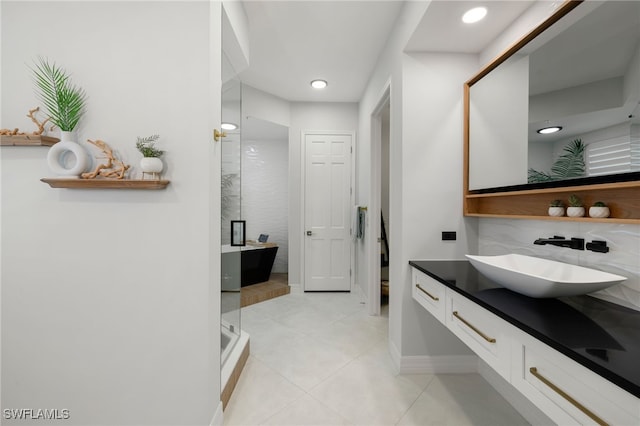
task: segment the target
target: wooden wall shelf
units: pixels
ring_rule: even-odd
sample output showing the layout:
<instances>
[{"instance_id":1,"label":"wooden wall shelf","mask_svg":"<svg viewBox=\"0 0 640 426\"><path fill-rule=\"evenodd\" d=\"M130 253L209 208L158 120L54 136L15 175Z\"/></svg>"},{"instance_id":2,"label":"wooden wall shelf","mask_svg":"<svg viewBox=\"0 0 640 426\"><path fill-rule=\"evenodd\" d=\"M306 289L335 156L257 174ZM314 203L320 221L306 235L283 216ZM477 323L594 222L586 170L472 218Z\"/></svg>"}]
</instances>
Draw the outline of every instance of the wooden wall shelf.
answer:
<instances>
[{"instance_id":1,"label":"wooden wall shelf","mask_svg":"<svg viewBox=\"0 0 640 426\"><path fill-rule=\"evenodd\" d=\"M151 190L165 189L170 182L169 180L140 180L124 179L120 180L116 179L79 179L72 178L68 179L62 178L42 178L41 181L48 184L53 188L82 189L128 189Z\"/></svg>"},{"instance_id":2,"label":"wooden wall shelf","mask_svg":"<svg viewBox=\"0 0 640 426\"><path fill-rule=\"evenodd\" d=\"M515 219L545 220L610 223L640 224L640 181L614 183L520 191L477 194L466 194L464 200L464 208L465 216L510 218ZM561 199L566 203L571 194L576 194L583 200L586 209L596 201L603 201L610 207L611 217L607 218L597 218L583 217L579 218L565 217L550 217L547 212L549 203L555 199Z\"/></svg>"},{"instance_id":3,"label":"wooden wall shelf","mask_svg":"<svg viewBox=\"0 0 640 426\"><path fill-rule=\"evenodd\" d=\"M47 136L35 135L0 135L0 146L47 146L49 147L60 141L60 139L52 137Z\"/></svg>"}]
</instances>

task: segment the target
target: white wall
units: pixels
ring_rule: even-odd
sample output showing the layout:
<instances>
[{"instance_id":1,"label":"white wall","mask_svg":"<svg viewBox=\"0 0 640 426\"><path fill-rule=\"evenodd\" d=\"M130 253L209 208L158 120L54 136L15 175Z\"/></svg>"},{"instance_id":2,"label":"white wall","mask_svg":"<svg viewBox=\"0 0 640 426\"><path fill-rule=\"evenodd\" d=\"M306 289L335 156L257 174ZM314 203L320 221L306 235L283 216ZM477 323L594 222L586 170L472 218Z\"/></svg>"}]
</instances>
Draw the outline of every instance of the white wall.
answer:
<instances>
[{"instance_id":1,"label":"white wall","mask_svg":"<svg viewBox=\"0 0 640 426\"><path fill-rule=\"evenodd\" d=\"M357 204L368 205L371 199L371 116L385 90L385 86L390 85L390 210L389 214L390 242L390 267L389 328L390 348L398 367L403 361L396 357L469 354L468 349L414 303L411 296L409 260L429 258L458 258L467 250L467 246L475 247L475 231L469 232L475 221L463 221L461 208L462 192L462 85L471 75L478 62L474 57L442 57L443 63L430 63L429 56L405 55L403 49L429 5L429 2L408 2L404 6L395 28L380 58L360 103ZM358 252L357 281L366 293L369 277L367 260L379 255L367 247ZM439 235L441 230L457 230L458 242L442 242ZM434 204L430 197L444 203L446 212L427 217L426 211L432 212ZM368 226L365 239L377 238ZM439 124L428 129L428 124ZM447 179L441 177L444 169Z\"/></svg>"},{"instance_id":2,"label":"white wall","mask_svg":"<svg viewBox=\"0 0 640 426\"><path fill-rule=\"evenodd\" d=\"M469 88L469 118L470 138L473 142L469 148L469 190L523 184L527 182L529 87L529 56L517 56L511 58L475 84ZM494 173L497 168L501 173Z\"/></svg>"},{"instance_id":3,"label":"white wall","mask_svg":"<svg viewBox=\"0 0 640 426\"><path fill-rule=\"evenodd\" d=\"M281 98L254 88L243 83L242 86L242 110L243 118L252 117L284 126L290 127L291 123L291 107L289 102Z\"/></svg>"},{"instance_id":4,"label":"white wall","mask_svg":"<svg viewBox=\"0 0 640 426\"><path fill-rule=\"evenodd\" d=\"M413 259L461 259L476 247L475 233L467 230L475 224L475 220L465 220L462 215L462 201L463 137L462 132L463 112L462 86L477 64L475 56L461 54L413 53L404 55L403 68L403 153L402 162L403 202L402 221L404 225L402 236L405 258L403 264ZM467 348L411 299L410 269L405 265L400 275L401 281L395 281L398 274L393 273L393 283L399 282L405 285L403 312L402 355L427 355L431 356L467 353ZM441 231L457 231L457 241L441 241Z\"/></svg>"},{"instance_id":5,"label":"white wall","mask_svg":"<svg viewBox=\"0 0 640 426\"><path fill-rule=\"evenodd\" d=\"M52 189L38 180L50 175L46 162L46 147L1 147L2 249L2 408L54 408L70 410L70 419L58 423L75 425L120 424L154 425L209 424L219 403L219 312L220 302L218 246L216 203L219 210L219 169L210 137L214 117L219 117L220 53L220 4L205 2L2 2L2 126L31 129L26 110L37 105L27 67L40 54L65 67L88 93L88 112L77 135L79 140L101 138L118 150L125 160L136 167L140 157L134 146L136 136L161 134L160 147L165 150L166 176L172 183L163 191L87 190ZM3 424L19 424L6 419Z\"/></svg>"},{"instance_id":6,"label":"white wall","mask_svg":"<svg viewBox=\"0 0 640 426\"><path fill-rule=\"evenodd\" d=\"M303 181L303 177L301 173L302 155L302 146L301 135L303 131L356 131L358 127L358 105L354 103L291 103L291 124L289 130L289 265L289 284L297 285L301 284L301 270L302 216L301 194ZM360 138L356 132L356 141Z\"/></svg>"}]
</instances>

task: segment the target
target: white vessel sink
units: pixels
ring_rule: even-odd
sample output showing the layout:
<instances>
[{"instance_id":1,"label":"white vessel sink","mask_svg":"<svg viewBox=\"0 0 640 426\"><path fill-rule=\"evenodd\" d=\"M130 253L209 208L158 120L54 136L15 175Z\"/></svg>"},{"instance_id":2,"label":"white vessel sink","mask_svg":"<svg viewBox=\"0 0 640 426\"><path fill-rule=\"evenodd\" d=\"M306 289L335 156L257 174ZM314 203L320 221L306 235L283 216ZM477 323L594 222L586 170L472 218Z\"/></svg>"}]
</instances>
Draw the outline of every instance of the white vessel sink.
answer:
<instances>
[{"instance_id":1,"label":"white vessel sink","mask_svg":"<svg viewBox=\"0 0 640 426\"><path fill-rule=\"evenodd\" d=\"M538 298L550 298L588 294L615 285L627 279L625 277L597 270L575 265L529 256L514 254L495 256L483 256L465 255L474 267L481 273L492 280L513 291L528 296Z\"/></svg>"}]
</instances>

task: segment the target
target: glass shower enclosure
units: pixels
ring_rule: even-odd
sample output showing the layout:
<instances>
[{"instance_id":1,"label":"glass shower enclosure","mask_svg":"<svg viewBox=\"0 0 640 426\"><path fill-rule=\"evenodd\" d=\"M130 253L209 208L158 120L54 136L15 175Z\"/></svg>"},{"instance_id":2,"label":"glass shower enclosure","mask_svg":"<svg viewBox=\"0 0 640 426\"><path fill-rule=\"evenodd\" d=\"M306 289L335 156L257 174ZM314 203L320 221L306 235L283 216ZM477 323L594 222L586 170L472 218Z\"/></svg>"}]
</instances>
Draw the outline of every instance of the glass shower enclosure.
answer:
<instances>
[{"instance_id":1,"label":"glass shower enclosure","mask_svg":"<svg viewBox=\"0 0 640 426\"><path fill-rule=\"evenodd\" d=\"M241 335L241 246L237 245L238 232L232 239L232 221L238 221L241 217L241 152L240 148L241 132L241 82L236 78L236 74L225 54L222 56L222 129L224 136L220 139L221 147L221 286L221 364L225 363Z\"/></svg>"}]
</instances>

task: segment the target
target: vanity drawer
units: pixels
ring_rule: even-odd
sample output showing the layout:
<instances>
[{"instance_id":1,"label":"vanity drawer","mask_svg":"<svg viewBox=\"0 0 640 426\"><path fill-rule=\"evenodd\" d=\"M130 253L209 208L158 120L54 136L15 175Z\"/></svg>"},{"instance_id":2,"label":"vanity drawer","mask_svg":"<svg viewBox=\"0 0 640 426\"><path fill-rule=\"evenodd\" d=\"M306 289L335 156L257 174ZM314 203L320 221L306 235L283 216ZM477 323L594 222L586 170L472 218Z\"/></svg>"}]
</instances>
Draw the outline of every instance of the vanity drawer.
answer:
<instances>
[{"instance_id":1,"label":"vanity drawer","mask_svg":"<svg viewBox=\"0 0 640 426\"><path fill-rule=\"evenodd\" d=\"M436 280L421 272L414 269L413 271L412 288L412 295L415 300L431 314L444 324L445 322L445 307L446 293L445 286L440 283Z\"/></svg>"},{"instance_id":2,"label":"vanity drawer","mask_svg":"<svg viewBox=\"0 0 640 426\"><path fill-rule=\"evenodd\" d=\"M589 425L593 424L610 425L640 425L640 400L634 396L558 352L551 349L540 343L525 336L521 339L514 339L514 358L512 376L512 384L556 423L564 425Z\"/></svg>"},{"instance_id":3,"label":"vanity drawer","mask_svg":"<svg viewBox=\"0 0 640 426\"><path fill-rule=\"evenodd\" d=\"M506 379L509 380L510 374L510 356L511 344L509 334L509 325L501 319L483 308L452 291L447 290L447 301L446 324L449 329L468 346L490 366Z\"/></svg>"}]
</instances>

